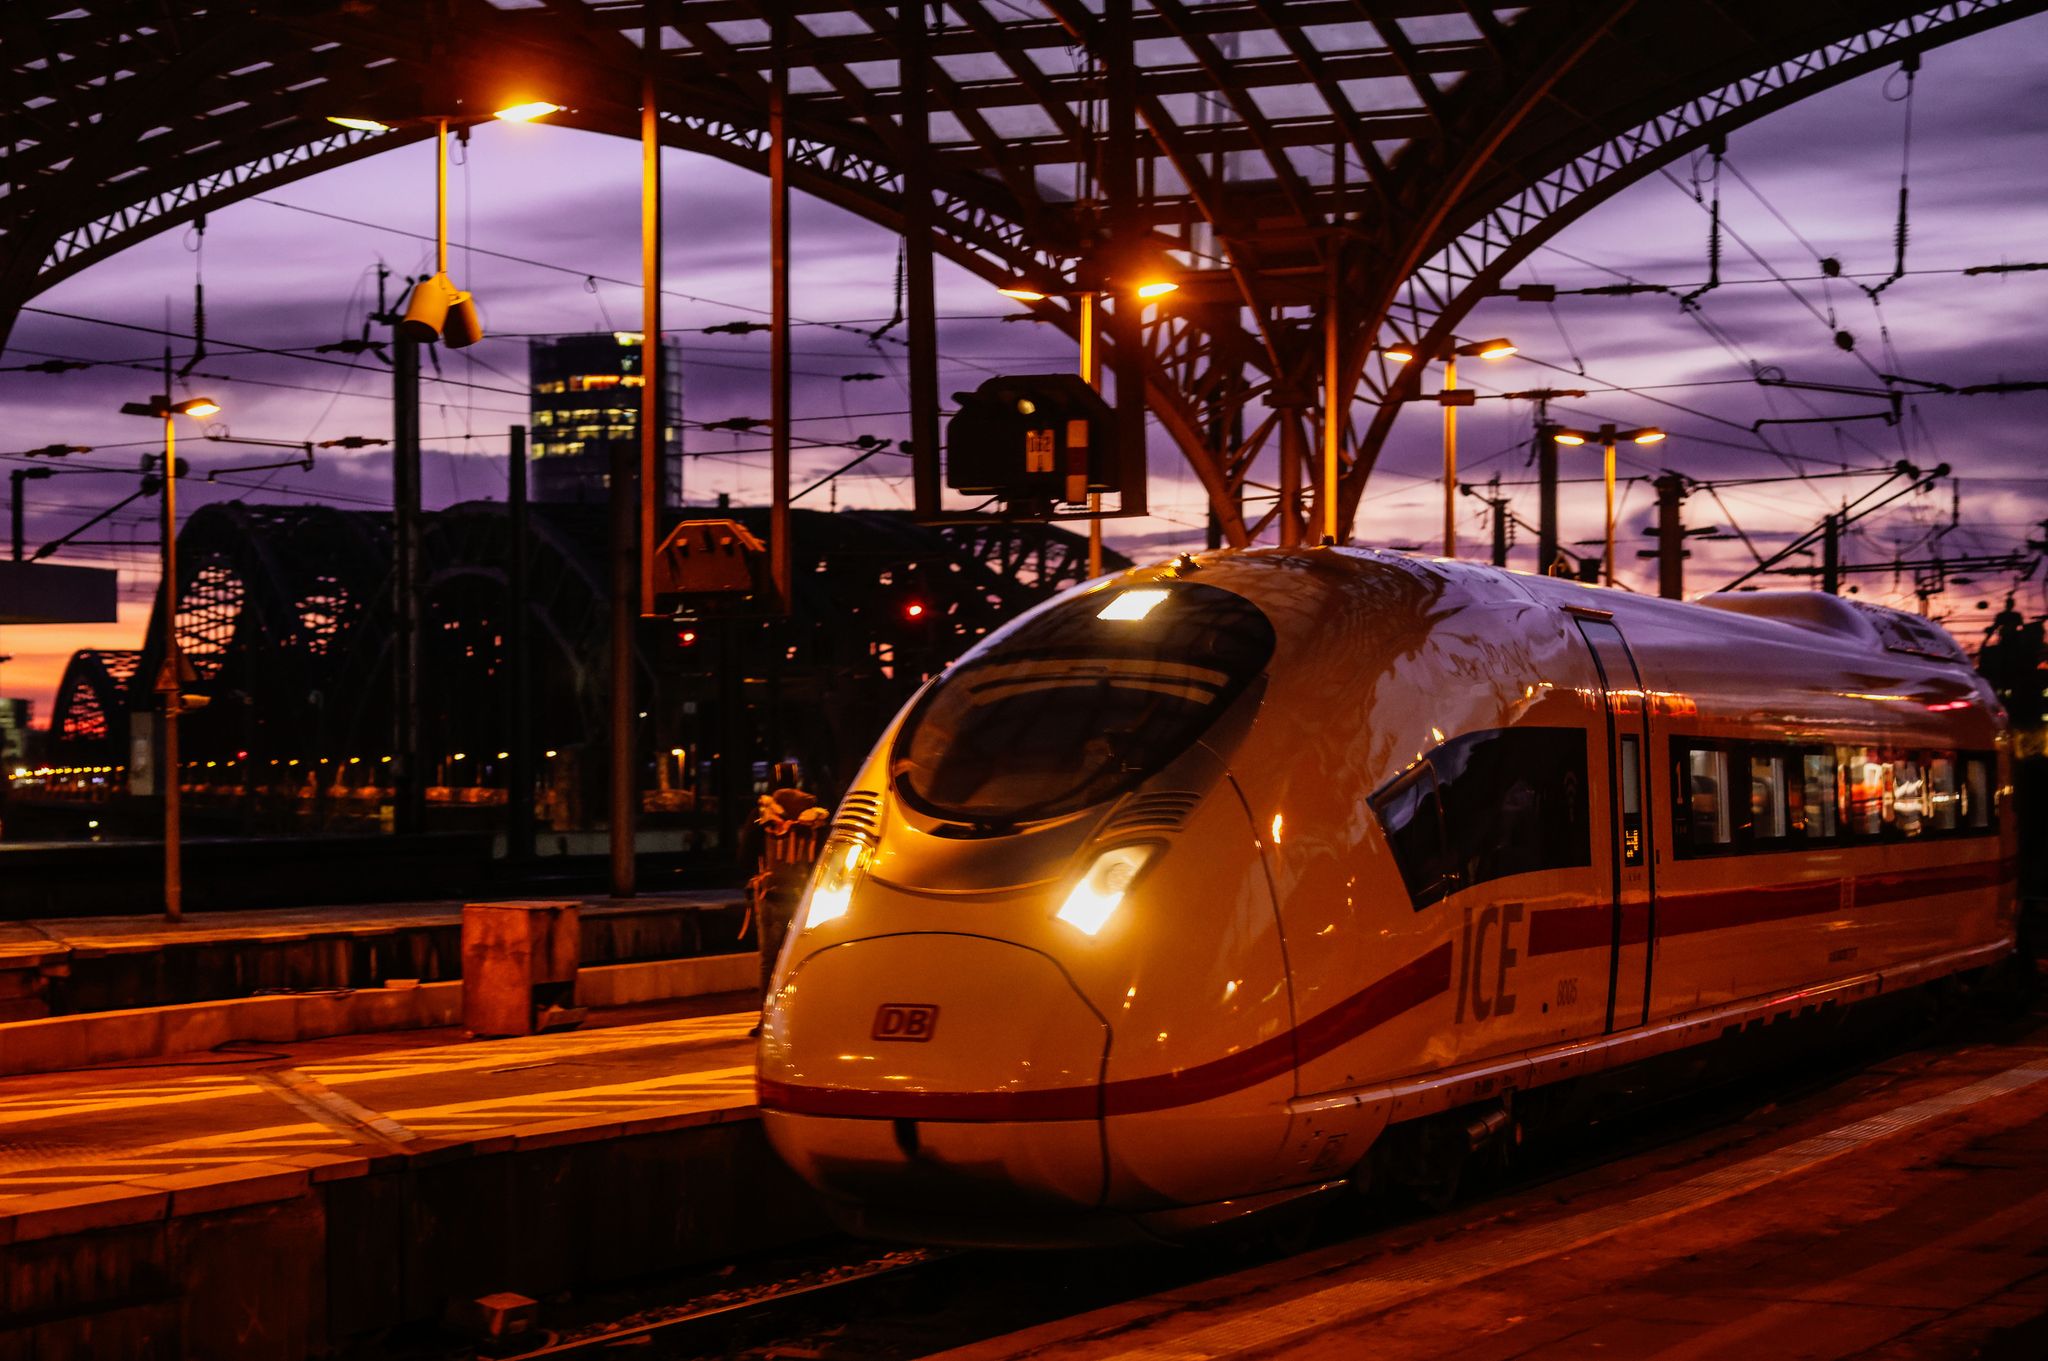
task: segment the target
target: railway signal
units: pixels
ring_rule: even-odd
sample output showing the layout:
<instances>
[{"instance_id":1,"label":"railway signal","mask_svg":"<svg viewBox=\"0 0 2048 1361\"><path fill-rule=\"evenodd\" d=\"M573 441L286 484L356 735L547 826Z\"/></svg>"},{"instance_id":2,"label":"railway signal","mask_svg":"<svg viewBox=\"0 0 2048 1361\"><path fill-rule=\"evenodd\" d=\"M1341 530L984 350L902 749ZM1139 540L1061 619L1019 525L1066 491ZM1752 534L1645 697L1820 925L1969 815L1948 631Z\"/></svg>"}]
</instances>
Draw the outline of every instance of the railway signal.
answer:
<instances>
[{"instance_id":1,"label":"railway signal","mask_svg":"<svg viewBox=\"0 0 2048 1361\"><path fill-rule=\"evenodd\" d=\"M993 377L971 393L954 394L960 408L947 427L947 486L959 492L994 496L1014 512L1047 513L1056 503L1085 504L1090 496L1123 490L1116 456L1112 408L1083 378L1068 373Z\"/></svg>"}]
</instances>

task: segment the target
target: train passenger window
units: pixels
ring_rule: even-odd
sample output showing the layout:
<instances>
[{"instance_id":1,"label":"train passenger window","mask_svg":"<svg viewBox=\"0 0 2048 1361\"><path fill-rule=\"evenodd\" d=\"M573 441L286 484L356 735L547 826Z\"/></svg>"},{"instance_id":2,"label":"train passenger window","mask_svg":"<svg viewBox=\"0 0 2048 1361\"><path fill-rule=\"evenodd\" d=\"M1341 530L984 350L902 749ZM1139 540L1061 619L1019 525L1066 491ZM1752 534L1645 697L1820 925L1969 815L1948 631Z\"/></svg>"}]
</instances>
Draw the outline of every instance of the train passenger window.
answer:
<instances>
[{"instance_id":1,"label":"train passenger window","mask_svg":"<svg viewBox=\"0 0 2048 1361\"><path fill-rule=\"evenodd\" d=\"M1447 845L1459 888L1530 871L1591 864L1585 731L1579 728L1527 727L1467 733L1447 742L1428 755L1438 781Z\"/></svg>"},{"instance_id":2,"label":"train passenger window","mask_svg":"<svg viewBox=\"0 0 2048 1361\"><path fill-rule=\"evenodd\" d=\"M1992 827L1991 783L1991 763L1984 757L1970 756L1965 762L1961 797L1962 801L1961 818L1964 825L1973 830L1984 830Z\"/></svg>"},{"instance_id":3,"label":"train passenger window","mask_svg":"<svg viewBox=\"0 0 2048 1361\"><path fill-rule=\"evenodd\" d=\"M1836 835L1836 779L1833 756L1828 753L1808 753L1802 756L1803 772L1800 824L1797 829L1810 840L1833 839Z\"/></svg>"},{"instance_id":4,"label":"train passenger window","mask_svg":"<svg viewBox=\"0 0 2048 1361\"><path fill-rule=\"evenodd\" d=\"M1884 795L1889 769L1879 761L1874 747L1838 747L1842 793L1841 804L1848 832L1856 837L1876 837L1882 834L1886 824Z\"/></svg>"},{"instance_id":5,"label":"train passenger window","mask_svg":"<svg viewBox=\"0 0 2048 1361\"><path fill-rule=\"evenodd\" d=\"M1925 829L1925 787L1922 763L1916 755L1898 755L1890 763L1891 778L1890 823L1895 834L1904 838L1918 838Z\"/></svg>"},{"instance_id":6,"label":"train passenger window","mask_svg":"<svg viewBox=\"0 0 2048 1361\"><path fill-rule=\"evenodd\" d=\"M1694 749L1687 752L1685 761L1687 832L1685 843L1690 849L1707 850L1729 845L1732 840L1731 817L1727 797L1729 790L1728 753L1716 750Z\"/></svg>"},{"instance_id":7,"label":"train passenger window","mask_svg":"<svg viewBox=\"0 0 2048 1361\"><path fill-rule=\"evenodd\" d=\"M1788 816L1785 782L1785 762L1783 756L1774 754L1752 754L1748 759L1751 821L1751 835L1755 840L1773 842L1783 840L1787 834Z\"/></svg>"},{"instance_id":8,"label":"train passenger window","mask_svg":"<svg viewBox=\"0 0 2048 1361\"><path fill-rule=\"evenodd\" d=\"M929 814L992 828L1059 816L1111 799L1187 751L1232 702L1260 677L1275 647L1274 629L1256 605L1229 590L1185 581L1152 584L1141 590L1092 592L1063 599L1000 630L955 663L925 690L901 726L891 756L891 774L904 801Z\"/></svg>"},{"instance_id":9,"label":"train passenger window","mask_svg":"<svg viewBox=\"0 0 2048 1361\"><path fill-rule=\"evenodd\" d=\"M1932 831L1939 832L1955 831L1958 826L1958 799L1955 774L1955 759L1948 755L1933 755L1928 762L1926 772L1926 816Z\"/></svg>"},{"instance_id":10,"label":"train passenger window","mask_svg":"<svg viewBox=\"0 0 2048 1361\"><path fill-rule=\"evenodd\" d=\"M1372 800L1415 906L1419 909L1450 893L1510 875L1591 864L1586 736L1579 728L1528 727L1464 733L1430 752L1424 762L1386 786Z\"/></svg>"},{"instance_id":11,"label":"train passenger window","mask_svg":"<svg viewBox=\"0 0 2048 1361\"><path fill-rule=\"evenodd\" d=\"M1416 911L1441 899L1455 888L1446 850L1442 811L1434 773L1428 761L1420 762L1371 797L1369 802L1378 819Z\"/></svg>"}]
</instances>

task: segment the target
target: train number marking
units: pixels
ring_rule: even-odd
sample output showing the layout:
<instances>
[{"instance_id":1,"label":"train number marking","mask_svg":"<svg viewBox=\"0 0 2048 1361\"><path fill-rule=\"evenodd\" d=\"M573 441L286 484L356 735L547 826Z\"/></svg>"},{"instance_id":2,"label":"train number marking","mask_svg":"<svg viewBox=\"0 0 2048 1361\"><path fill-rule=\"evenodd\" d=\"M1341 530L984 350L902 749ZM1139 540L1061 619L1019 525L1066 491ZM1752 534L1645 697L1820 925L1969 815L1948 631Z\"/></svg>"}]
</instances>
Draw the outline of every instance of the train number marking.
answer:
<instances>
[{"instance_id":1,"label":"train number marking","mask_svg":"<svg viewBox=\"0 0 2048 1361\"><path fill-rule=\"evenodd\" d=\"M1524 921L1524 906L1519 903L1467 907L1464 923L1455 1020L1462 1024L1469 1006L1472 1017L1482 1022L1495 1015L1506 1016L1514 1013L1518 997L1508 990L1509 972L1520 961L1514 934ZM1490 936L1498 936L1492 947L1493 967L1490 978L1486 967Z\"/></svg>"},{"instance_id":2,"label":"train number marking","mask_svg":"<svg viewBox=\"0 0 2048 1361\"><path fill-rule=\"evenodd\" d=\"M933 1037L939 1010L935 1004L888 1003L880 1005L875 1015L871 1036L874 1040L904 1042L929 1042Z\"/></svg>"}]
</instances>

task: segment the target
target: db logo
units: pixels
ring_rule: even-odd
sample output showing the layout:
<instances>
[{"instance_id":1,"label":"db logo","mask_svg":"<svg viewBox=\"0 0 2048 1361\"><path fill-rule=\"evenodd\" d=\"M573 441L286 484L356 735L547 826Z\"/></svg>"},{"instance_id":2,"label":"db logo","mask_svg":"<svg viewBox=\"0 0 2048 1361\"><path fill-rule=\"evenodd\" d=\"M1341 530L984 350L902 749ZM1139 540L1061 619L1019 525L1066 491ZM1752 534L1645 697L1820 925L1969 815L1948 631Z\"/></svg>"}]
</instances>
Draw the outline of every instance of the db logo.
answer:
<instances>
[{"instance_id":1,"label":"db logo","mask_svg":"<svg viewBox=\"0 0 2048 1361\"><path fill-rule=\"evenodd\" d=\"M876 1013L872 1031L872 1039L886 1041L926 1042L932 1038L939 1010L938 1006L926 1004L891 1003L881 1005Z\"/></svg>"}]
</instances>

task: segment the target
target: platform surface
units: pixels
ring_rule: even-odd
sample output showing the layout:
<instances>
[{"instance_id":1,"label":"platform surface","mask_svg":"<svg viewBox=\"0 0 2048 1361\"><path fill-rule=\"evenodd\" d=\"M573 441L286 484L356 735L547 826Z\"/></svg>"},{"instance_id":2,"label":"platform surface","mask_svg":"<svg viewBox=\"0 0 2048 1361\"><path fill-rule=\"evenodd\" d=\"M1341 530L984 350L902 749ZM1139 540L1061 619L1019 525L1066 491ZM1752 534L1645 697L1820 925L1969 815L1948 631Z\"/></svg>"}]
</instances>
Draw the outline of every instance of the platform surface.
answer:
<instances>
[{"instance_id":1,"label":"platform surface","mask_svg":"<svg viewBox=\"0 0 2048 1361\"><path fill-rule=\"evenodd\" d=\"M580 1123L652 1109L730 1119L748 1118L754 1098L754 1042L745 1034L757 1015L726 1010L745 998L626 1007L569 1032L521 1038L470 1041L455 1029L326 1039L284 1045L236 1046L183 1060L0 1079L0 1215L20 1208L32 1197L197 1171L221 1171L298 1155L416 1156L462 1144L479 1145L554 1122Z\"/></svg>"}]
</instances>

